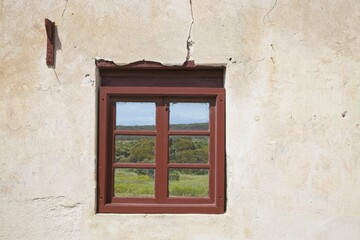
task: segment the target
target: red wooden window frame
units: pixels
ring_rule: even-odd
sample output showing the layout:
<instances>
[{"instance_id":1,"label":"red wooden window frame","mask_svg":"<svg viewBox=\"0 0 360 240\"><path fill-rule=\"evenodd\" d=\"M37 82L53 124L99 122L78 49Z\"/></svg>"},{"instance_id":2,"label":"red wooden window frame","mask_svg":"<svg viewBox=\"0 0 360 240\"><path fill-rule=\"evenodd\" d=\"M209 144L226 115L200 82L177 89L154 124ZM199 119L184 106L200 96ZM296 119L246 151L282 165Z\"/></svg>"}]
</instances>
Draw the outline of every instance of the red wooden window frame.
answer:
<instances>
[{"instance_id":1,"label":"red wooden window frame","mask_svg":"<svg viewBox=\"0 0 360 240\"><path fill-rule=\"evenodd\" d=\"M225 209L225 130L225 91L217 81L216 85L212 80L214 69L178 68L172 69L167 67L159 69L149 68L142 68L134 70L127 67L120 67L110 68L113 75L109 78L109 69L100 67L101 82L99 101L98 178L98 213L224 213ZM155 194L153 198L119 197L114 197L113 188L114 168L148 168L155 169ZM168 172L169 168L209 169L209 197L168 197ZM117 101L132 101L145 102L150 101L156 103L156 130L117 130L115 124L115 106ZM200 164L174 163L168 163L168 138L172 135L186 135L209 136L209 162ZM209 130L180 130L170 130L168 105L169 101L187 102L206 102L210 104ZM117 163L113 162L115 149L114 144L115 136L120 134L127 135L155 136L155 163ZM158 82L153 86L149 86L149 79L157 75ZM180 75L179 70L182 74L173 86L169 82L172 78ZM221 67L215 73L224 72ZM196 80L188 81L191 77ZM131 78L137 79L132 82Z\"/></svg>"}]
</instances>

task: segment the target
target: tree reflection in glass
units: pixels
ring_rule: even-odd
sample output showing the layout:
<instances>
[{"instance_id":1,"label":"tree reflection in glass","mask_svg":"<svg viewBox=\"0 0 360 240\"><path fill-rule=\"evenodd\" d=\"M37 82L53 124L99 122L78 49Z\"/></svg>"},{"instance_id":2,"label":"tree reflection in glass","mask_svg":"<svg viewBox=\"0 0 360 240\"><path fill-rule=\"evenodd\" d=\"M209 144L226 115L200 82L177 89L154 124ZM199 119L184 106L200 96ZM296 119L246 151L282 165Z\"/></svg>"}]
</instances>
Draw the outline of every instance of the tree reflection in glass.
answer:
<instances>
[{"instance_id":1,"label":"tree reflection in glass","mask_svg":"<svg viewBox=\"0 0 360 240\"><path fill-rule=\"evenodd\" d=\"M208 163L208 155L209 147L208 136L169 136L169 163Z\"/></svg>"},{"instance_id":2,"label":"tree reflection in glass","mask_svg":"<svg viewBox=\"0 0 360 240\"><path fill-rule=\"evenodd\" d=\"M117 135L115 139L115 162L143 163L153 163L155 160L155 137L151 136L135 136L121 135Z\"/></svg>"}]
</instances>

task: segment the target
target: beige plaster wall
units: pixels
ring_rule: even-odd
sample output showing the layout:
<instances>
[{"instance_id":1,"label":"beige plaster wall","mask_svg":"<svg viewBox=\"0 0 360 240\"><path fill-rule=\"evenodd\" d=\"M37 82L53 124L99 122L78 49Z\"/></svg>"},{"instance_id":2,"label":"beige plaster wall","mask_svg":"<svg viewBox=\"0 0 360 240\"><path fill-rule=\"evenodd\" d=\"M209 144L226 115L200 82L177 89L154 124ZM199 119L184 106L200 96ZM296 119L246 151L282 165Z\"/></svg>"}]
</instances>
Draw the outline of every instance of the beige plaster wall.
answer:
<instances>
[{"instance_id":1,"label":"beige plaster wall","mask_svg":"<svg viewBox=\"0 0 360 240\"><path fill-rule=\"evenodd\" d=\"M173 0L67 1L0 0L0 239L239 239L315 239L319 240L360 239L360 1L356 0L222 0L192 0ZM191 6L194 20L189 41L193 42L189 56L199 64L226 64L227 118L226 146L227 150L227 212L222 215L128 215L124 214L114 215L95 214L96 156L96 78L94 61L96 57L111 59L118 63L127 63L144 59L168 63L182 64L188 54L186 45L192 20ZM56 67L48 68L45 63L46 37L44 23L46 16L57 23L57 36Z\"/></svg>"}]
</instances>

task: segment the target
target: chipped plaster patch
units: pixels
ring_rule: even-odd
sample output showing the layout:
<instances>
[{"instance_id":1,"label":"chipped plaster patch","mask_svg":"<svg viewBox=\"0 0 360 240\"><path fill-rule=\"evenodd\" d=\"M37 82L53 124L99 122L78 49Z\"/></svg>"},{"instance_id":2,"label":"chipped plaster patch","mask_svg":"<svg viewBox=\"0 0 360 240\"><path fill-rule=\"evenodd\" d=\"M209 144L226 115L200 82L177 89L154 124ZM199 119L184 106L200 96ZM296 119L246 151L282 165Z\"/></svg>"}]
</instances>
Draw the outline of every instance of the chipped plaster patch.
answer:
<instances>
[{"instance_id":1,"label":"chipped plaster patch","mask_svg":"<svg viewBox=\"0 0 360 240\"><path fill-rule=\"evenodd\" d=\"M86 74L82 81L82 86L87 86L94 87L95 83L95 80L93 79L91 79L89 74Z\"/></svg>"}]
</instances>

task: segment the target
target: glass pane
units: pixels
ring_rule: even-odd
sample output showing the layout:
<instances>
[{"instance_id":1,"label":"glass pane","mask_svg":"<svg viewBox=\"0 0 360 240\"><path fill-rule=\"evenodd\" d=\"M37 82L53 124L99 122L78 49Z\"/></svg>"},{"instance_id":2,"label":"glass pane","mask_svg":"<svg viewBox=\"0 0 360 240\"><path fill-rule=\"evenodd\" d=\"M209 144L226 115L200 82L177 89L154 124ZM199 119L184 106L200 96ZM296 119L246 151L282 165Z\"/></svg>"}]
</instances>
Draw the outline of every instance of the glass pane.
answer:
<instances>
[{"instance_id":1,"label":"glass pane","mask_svg":"<svg viewBox=\"0 0 360 240\"><path fill-rule=\"evenodd\" d=\"M209 149L209 136L169 136L169 163L208 163Z\"/></svg>"},{"instance_id":2,"label":"glass pane","mask_svg":"<svg viewBox=\"0 0 360 240\"><path fill-rule=\"evenodd\" d=\"M156 106L154 102L116 102L116 129L127 130L155 130L155 126Z\"/></svg>"},{"instance_id":3,"label":"glass pane","mask_svg":"<svg viewBox=\"0 0 360 240\"><path fill-rule=\"evenodd\" d=\"M120 135L115 136L115 162L119 162L142 163L154 163L155 141L155 137L151 136L138 136Z\"/></svg>"},{"instance_id":4,"label":"glass pane","mask_svg":"<svg viewBox=\"0 0 360 240\"><path fill-rule=\"evenodd\" d=\"M170 130L209 130L209 103L204 103L170 102Z\"/></svg>"},{"instance_id":5,"label":"glass pane","mask_svg":"<svg viewBox=\"0 0 360 240\"><path fill-rule=\"evenodd\" d=\"M116 168L114 175L114 193L115 197L154 197L154 177L155 171L154 169L134 168Z\"/></svg>"},{"instance_id":6,"label":"glass pane","mask_svg":"<svg viewBox=\"0 0 360 240\"><path fill-rule=\"evenodd\" d=\"M208 169L189 169L181 168L177 169L173 168L169 170L169 197L207 197L209 189L209 176Z\"/></svg>"}]
</instances>

